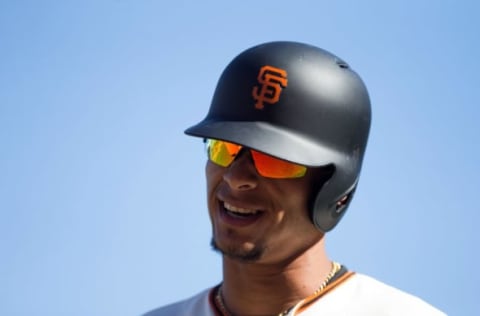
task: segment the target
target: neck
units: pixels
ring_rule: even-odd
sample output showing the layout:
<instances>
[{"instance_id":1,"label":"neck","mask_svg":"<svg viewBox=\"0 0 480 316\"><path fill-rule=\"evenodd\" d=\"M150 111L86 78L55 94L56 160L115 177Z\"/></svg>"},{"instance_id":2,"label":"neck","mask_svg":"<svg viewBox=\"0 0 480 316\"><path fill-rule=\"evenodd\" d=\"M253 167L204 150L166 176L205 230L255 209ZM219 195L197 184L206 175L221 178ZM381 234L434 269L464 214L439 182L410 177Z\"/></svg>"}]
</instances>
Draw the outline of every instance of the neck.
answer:
<instances>
[{"instance_id":1,"label":"neck","mask_svg":"<svg viewBox=\"0 0 480 316\"><path fill-rule=\"evenodd\" d=\"M225 306L232 315L277 315L313 293L319 288L332 270L332 263L326 256L323 240L318 244L296 257L281 263L274 264L257 262L247 263L224 257L223 261L224 271L224 278L221 291Z\"/></svg>"}]
</instances>

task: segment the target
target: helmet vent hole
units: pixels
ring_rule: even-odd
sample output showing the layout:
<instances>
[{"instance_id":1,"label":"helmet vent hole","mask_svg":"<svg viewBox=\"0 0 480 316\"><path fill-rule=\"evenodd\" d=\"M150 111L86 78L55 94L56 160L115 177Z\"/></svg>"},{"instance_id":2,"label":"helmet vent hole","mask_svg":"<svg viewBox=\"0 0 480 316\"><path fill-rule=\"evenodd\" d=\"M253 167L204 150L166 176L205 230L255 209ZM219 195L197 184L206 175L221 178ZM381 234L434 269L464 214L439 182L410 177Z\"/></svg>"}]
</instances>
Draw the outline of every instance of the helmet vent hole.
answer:
<instances>
[{"instance_id":1,"label":"helmet vent hole","mask_svg":"<svg viewBox=\"0 0 480 316\"><path fill-rule=\"evenodd\" d=\"M349 67L349 65L345 62L341 60L337 59L336 62L339 67L344 69L348 69Z\"/></svg>"},{"instance_id":2,"label":"helmet vent hole","mask_svg":"<svg viewBox=\"0 0 480 316\"><path fill-rule=\"evenodd\" d=\"M341 198L340 200L336 202L335 212L338 214L339 214L344 210L348 203L347 203L350 197L350 193Z\"/></svg>"}]
</instances>

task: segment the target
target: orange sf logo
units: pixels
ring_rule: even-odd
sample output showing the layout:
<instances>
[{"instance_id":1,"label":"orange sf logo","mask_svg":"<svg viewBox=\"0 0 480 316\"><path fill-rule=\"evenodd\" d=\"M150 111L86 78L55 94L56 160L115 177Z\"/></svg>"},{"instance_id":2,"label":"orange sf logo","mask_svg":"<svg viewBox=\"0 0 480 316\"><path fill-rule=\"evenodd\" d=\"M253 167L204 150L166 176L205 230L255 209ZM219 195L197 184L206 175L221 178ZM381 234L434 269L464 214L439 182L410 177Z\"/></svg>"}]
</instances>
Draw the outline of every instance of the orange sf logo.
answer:
<instances>
[{"instance_id":1,"label":"orange sf logo","mask_svg":"<svg viewBox=\"0 0 480 316\"><path fill-rule=\"evenodd\" d=\"M271 104L276 104L279 100L281 91L283 86L284 89L287 85L287 73L285 70L271 66L266 65L261 68L258 75L258 81L261 85L261 87L257 86L254 87L252 93L253 98L256 100L255 107L257 109L264 109L264 102Z\"/></svg>"}]
</instances>

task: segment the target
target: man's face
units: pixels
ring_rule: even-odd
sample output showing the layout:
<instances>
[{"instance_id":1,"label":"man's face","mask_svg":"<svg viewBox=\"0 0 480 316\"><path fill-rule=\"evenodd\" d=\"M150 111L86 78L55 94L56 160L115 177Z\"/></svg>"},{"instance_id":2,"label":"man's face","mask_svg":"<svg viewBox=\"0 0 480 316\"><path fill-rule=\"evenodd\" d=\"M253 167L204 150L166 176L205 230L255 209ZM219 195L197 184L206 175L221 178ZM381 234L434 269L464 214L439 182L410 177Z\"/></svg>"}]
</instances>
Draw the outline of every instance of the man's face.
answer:
<instances>
[{"instance_id":1,"label":"man's face","mask_svg":"<svg viewBox=\"0 0 480 316\"><path fill-rule=\"evenodd\" d=\"M213 228L212 246L228 257L244 261L268 263L279 263L289 261L319 241L324 235L311 224L308 212L308 203L313 190L318 190L318 185L314 185L314 179L319 179L319 170L309 169L304 177L291 179L274 179L262 177L257 173L249 151L244 149L229 167L222 167L208 161L206 167L206 171L209 213Z\"/></svg>"}]
</instances>

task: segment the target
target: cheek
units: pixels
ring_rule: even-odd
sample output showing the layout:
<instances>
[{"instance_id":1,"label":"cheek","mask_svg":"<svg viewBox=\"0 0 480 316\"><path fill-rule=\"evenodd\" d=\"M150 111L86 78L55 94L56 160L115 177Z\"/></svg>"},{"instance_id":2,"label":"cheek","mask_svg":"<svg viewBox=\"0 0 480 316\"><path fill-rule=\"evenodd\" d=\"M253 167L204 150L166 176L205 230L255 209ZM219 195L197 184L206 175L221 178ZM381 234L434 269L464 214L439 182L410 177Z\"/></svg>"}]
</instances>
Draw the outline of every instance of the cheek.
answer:
<instances>
[{"instance_id":1,"label":"cheek","mask_svg":"<svg viewBox=\"0 0 480 316\"><path fill-rule=\"evenodd\" d=\"M224 168L214 164L209 161L207 161L205 168L206 179L207 189L207 198L209 206L210 208L212 205L212 203L215 203L215 193L217 188L221 182L223 178L223 176Z\"/></svg>"},{"instance_id":2,"label":"cheek","mask_svg":"<svg viewBox=\"0 0 480 316\"><path fill-rule=\"evenodd\" d=\"M207 189L209 193L212 189L213 189L218 186L218 185L221 181L223 176L223 172L224 168L214 164L212 162L208 161L207 160L205 167L205 172L207 184Z\"/></svg>"},{"instance_id":3,"label":"cheek","mask_svg":"<svg viewBox=\"0 0 480 316\"><path fill-rule=\"evenodd\" d=\"M310 196L310 191L308 186L303 185L303 183L299 181L295 181L289 182L287 179L286 182L277 187L277 194L283 202L284 205L291 207L300 208L304 209L307 207Z\"/></svg>"},{"instance_id":4,"label":"cheek","mask_svg":"<svg viewBox=\"0 0 480 316\"><path fill-rule=\"evenodd\" d=\"M311 223L310 214L310 205L311 193L308 186L300 181L291 182L287 182L277 187L275 191L275 196L277 196L277 203L276 208L285 211L284 215L291 220L300 223Z\"/></svg>"}]
</instances>

